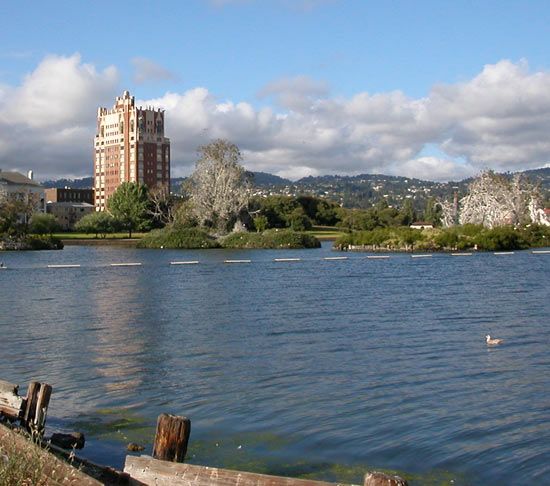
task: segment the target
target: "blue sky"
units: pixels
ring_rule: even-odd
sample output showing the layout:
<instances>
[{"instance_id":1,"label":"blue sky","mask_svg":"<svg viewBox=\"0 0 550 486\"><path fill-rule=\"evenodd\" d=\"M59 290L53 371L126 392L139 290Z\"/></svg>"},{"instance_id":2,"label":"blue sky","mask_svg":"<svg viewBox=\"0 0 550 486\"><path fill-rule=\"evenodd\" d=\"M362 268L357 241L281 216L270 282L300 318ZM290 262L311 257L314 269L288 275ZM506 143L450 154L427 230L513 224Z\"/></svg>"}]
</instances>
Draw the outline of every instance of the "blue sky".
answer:
<instances>
[{"instance_id":1,"label":"blue sky","mask_svg":"<svg viewBox=\"0 0 550 486\"><path fill-rule=\"evenodd\" d=\"M0 17L7 19L0 34L0 123L9 121L13 100L31 92L39 96L63 96L50 84L70 82L72 69L85 86L80 94L107 107L121 90L128 89L139 99L167 108L167 130L172 117L175 173L185 173L192 169L192 136L185 119L200 119L210 135L233 137L249 157L250 167L296 177L310 173L409 172L419 158L418 174L435 178L460 177L488 167L506 170L547 165L550 153L546 147L525 157L504 155L515 141L503 139L508 128L499 129L497 138L492 124L484 137L500 147L496 153L470 148L484 140L472 140L472 133L484 129L466 113L464 118L440 121L442 129L415 124L418 136L396 142L400 150L390 150L385 145L400 128L400 116L382 121L379 104L412 120L422 116L417 108L441 86L435 118L441 117L442 101L454 96L452 107L487 99L472 84L479 76L498 77L498 90L505 99L494 99L483 118L499 119L498 106L507 106L522 118L521 131L536 126L524 137L534 143L545 113L525 121L538 95L531 91L544 88L550 68L550 1L470 1L192 0L167 2L121 1L8 2L0 0ZM50 154L44 146L25 155L40 168L41 160L49 161L42 173L85 175L87 151L69 144L65 154L58 142ZM93 132L96 111L91 109L88 118L77 114L54 121L58 129L78 131L79 143L86 144L85 130ZM0 137L0 167L18 167L25 161ZM301 137L310 142L320 142L312 150L298 150L287 134L308 123L313 125ZM523 88L533 96L522 103L510 98L512 91ZM364 105L358 120L345 120L345 116L358 103ZM32 133L33 123L18 115L17 126ZM331 140L349 136L344 154ZM382 135L377 126L394 123ZM71 66L60 67L66 59L73 59ZM472 89L456 94L470 83ZM233 132L227 128L233 124L239 127ZM99 88L85 91L96 82ZM271 119L261 111L271 110ZM247 122L253 115L256 125ZM31 90L29 76L35 80ZM371 120L373 110L379 118Z\"/></svg>"}]
</instances>

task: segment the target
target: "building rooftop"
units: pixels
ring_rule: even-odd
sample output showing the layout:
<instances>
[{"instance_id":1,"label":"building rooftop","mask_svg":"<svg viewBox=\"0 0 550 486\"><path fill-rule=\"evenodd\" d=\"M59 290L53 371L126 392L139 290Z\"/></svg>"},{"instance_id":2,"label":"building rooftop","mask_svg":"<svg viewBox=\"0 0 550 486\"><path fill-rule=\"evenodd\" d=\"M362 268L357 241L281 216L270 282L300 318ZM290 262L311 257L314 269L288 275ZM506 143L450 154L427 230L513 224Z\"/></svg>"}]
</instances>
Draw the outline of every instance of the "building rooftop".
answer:
<instances>
[{"instance_id":1,"label":"building rooftop","mask_svg":"<svg viewBox=\"0 0 550 486\"><path fill-rule=\"evenodd\" d=\"M22 184L34 186L40 187L40 184L33 180L17 172L11 172L0 170L0 181L4 181L11 184Z\"/></svg>"}]
</instances>

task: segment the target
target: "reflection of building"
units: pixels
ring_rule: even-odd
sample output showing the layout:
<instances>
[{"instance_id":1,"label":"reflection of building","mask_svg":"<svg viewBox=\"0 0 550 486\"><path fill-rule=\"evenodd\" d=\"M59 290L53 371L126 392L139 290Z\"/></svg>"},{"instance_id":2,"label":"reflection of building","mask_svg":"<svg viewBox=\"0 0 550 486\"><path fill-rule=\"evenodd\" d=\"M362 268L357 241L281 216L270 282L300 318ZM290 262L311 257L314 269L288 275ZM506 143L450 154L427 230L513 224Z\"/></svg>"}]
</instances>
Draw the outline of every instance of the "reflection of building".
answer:
<instances>
[{"instance_id":1,"label":"reflection of building","mask_svg":"<svg viewBox=\"0 0 550 486\"><path fill-rule=\"evenodd\" d=\"M43 212L45 208L45 203L44 188L38 183L34 181L32 171L29 171L27 177L17 172L9 172L0 170L0 201L5 198L20 201L33 206L33 211L38 212Z\"/></svg>"},{"instance_id":2,"label":"reflection of building","mask_svg":"<svg viewBox=\"0 0 550 486\"><path fill-rule=\"evenodd\" d=\"M123 96L117 97L113 109L98 108L97 131L94 141L94 172L95 206L98 211L105 210L108 199L122 182L136 182L152 187L160 186L169 191L170 177L170 140L164 136L165 112L159 109L136 107L134 97L131 97L128 91L124 91Z\"/></svg>"}]
</instances>

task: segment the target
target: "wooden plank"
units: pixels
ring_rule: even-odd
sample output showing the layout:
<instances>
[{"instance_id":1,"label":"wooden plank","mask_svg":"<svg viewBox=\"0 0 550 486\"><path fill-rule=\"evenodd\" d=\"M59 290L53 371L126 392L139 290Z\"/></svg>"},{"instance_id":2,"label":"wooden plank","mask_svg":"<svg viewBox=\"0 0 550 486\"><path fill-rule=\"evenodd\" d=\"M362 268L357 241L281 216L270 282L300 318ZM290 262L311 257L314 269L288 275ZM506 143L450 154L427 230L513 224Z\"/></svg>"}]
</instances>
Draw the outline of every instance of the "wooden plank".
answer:
<instances>
[{"instance_id":1,"label":"wooden plank","mask_svg":"<svg viewBox=\"0 0 550 486\"><path fill-rule=\"evenodd\" d=\"M165 486L250 486L334 486L332 483L275 476L217 468L156 460L148 456L126 456L124 472L129 473L131 477L147 485Z\"/></svg>"},{"instance_id":2,"label":"wooden plank","mask_svg":"<svg viewBox=\"0 0 550 486\"><path fill-rule=\"evenodd\" d=\"M18 393L19 386L15 384L10 383L6 381L0 380L0 394L5 392L11 394L17 395Z\"/></svg>"},{"instance_id":3,"label":"wooden plank","mask_svg":"<svg viewBox=\"0 0 550 486\"><path fill-rule=\"evenodd\" d=\"M189 419L184 417L166 414L162 414L158 417L153 449L153 456L154 458L166 461L183 462L186 454L191 428L191 423Z\"/></svg>"},{"instance_id":4,"label":"wooden plank","mask_svg":"<svg viewBox=\"0 0 550 486\"><path fill-rule=\"evenodd\" d=\"M0 424L0 443L3 455L16 454L21 457L28 457L37 462L37 464L41 469L41 479L40 484L45 484L55 486L63 486L67 485L82 486L100 486L105 483L97 481L44 450L25 437Z\"/></svg>"},{"instance_id":5,"label":"wooden plank","mask_svg":"<svg viewBox=\"0 0 550 486\"><path fill-rule=\"evenodd\" d=\"M24 404L24 399L18 395L19 386L0 379L0 415L7 417L12 420L20 418Z\"/></svg>"}]
</instances>

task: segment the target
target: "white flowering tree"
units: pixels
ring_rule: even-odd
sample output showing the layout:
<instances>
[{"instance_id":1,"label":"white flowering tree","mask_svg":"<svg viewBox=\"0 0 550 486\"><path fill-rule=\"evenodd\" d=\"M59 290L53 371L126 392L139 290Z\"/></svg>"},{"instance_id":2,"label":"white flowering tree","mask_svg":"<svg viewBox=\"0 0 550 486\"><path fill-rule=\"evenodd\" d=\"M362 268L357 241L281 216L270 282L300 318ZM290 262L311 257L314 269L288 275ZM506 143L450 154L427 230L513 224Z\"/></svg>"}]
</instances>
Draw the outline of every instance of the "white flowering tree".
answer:
<instances>
[{"instance_id":1,"label":"white flowering tree","mask_svg":"<svg viewBox=\"0 0 550 486\"><path fill-rule=\"evenodd\" d=\"M488 171L475 178L469 186L467 195L458 202L458 224L478 224L490 228L507 224L516 225L528 222L542 222L535 216L540 216L541 200L538 190L522 176L517 174L513 176L511 180L501 175ZM446 201L440 201L443 212L442 222L444 226L451 226L454 222L454 207Z\"/></svg>"},{"instance_id":2,"label":"white flowering tree","mask_svg":"<svg viewBox=\"0 0 550 486\"><path fill-rule=\"evenodd\" d=\"M201 225L212 228L214 232L220 235L226 234L234 225L241 211L247 207L249 199L249 184L244 167L240 163L242 159L241 153L236 145L226 140L219 139L198 148L200 158L196 164L196 168L189 180L187 186L194 213Z\"/></svg>"}]
</instances>

